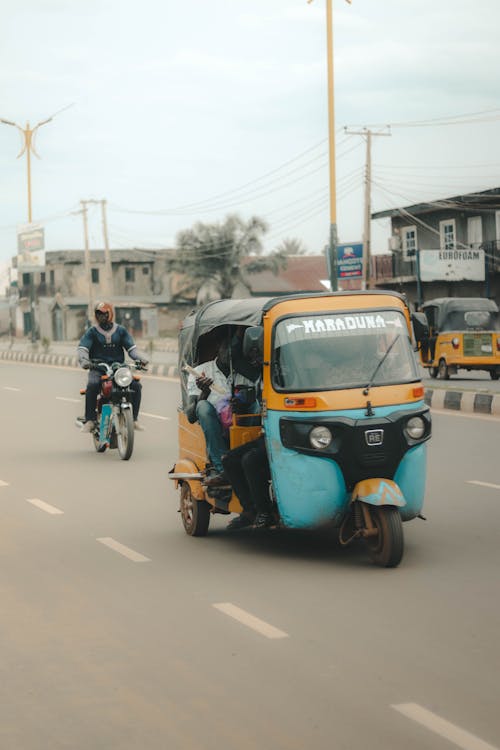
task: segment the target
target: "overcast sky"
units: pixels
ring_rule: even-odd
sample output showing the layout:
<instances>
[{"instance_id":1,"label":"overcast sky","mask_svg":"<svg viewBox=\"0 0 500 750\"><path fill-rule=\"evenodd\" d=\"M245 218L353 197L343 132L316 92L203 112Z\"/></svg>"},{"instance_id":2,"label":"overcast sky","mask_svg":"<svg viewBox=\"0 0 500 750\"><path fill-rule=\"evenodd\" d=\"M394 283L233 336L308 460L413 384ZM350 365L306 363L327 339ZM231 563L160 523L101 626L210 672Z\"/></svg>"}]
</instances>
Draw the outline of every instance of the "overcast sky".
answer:
<instances>
[{"instance_id":1,"label":"overcast sky","mask_svg":"<svg viewBox=\"0 0 500 750\"><path fill-rule=\"evenodd\" d=\"M41 159L32 158L33 219L45 225L46 249L83 248L82 216L75 213L82 199L107 199L111 247L173 247L177 232L199 221L215 223L234 211L246 219L255 214L267 220L266 250L272 250L285 238L299 238L310 253L320 252L329 239L329 195L325 0L171 0L85 0L2 0L0 12L0 117L30 127L58 112L52 121L38 128L35 146ZM351 0L334 0L337 219L340 243L361 240L363 226L365 139L343 131L392 124L390 137L373 137L372 211L500 185L500 0ZM16 253L16 227L27 222L26 156L15 159L21 148L21 133L0 123L0 262ZM387 252L388 223L383 221L372 223L373 251ZM89 214L91 248L103 247L98 208ZM435 124L447 118L457 119L460 125Z\"/></svg>"}]
</instances>

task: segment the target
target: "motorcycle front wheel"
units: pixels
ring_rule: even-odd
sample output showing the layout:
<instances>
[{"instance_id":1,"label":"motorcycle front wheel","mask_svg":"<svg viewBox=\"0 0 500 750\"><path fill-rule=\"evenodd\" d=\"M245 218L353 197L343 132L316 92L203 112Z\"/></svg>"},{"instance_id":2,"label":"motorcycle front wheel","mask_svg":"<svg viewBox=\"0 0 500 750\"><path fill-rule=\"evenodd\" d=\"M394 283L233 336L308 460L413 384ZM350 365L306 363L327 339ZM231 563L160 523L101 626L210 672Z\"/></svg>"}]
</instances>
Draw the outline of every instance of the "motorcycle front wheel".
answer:
<instances>
[{"instance_id":1,"label":"motorcycle front wheel","mask_svg":"<svg viewBox=\"0 0 500 750\"><path fill-rule=\"evenodd\" d=\"M130 409L120 410L115 424L116 428L118 453L122 460L128 460L132 455L134 443L134 428L133 417Z\"/></svg>"},{"instance_id":2,"label":"motorcycle front wheel","mask_svg":"<svg viewBox=\"0 0 500 750\"><path fill-rule=\"evenodd\" d=\"M374 525L378 530L377 536L367 537L365 541L370 556L375 563L384 567L396 567L400 562L402 558L404 549L404 541L402 521L399 511L396 507L390 506L370 507L370 514Z\"/></svg>"}]
</instances>

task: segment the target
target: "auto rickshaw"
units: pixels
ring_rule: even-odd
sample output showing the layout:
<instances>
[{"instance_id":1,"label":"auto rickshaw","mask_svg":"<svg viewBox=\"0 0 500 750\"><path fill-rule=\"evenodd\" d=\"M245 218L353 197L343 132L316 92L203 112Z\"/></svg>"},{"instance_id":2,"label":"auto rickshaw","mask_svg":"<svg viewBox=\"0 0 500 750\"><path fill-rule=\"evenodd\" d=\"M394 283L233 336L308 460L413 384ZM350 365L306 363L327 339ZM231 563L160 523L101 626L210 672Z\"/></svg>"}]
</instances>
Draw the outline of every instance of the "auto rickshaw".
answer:
<instances>
[{"instance_id":1,"label":"auto rickshaw","mask_svg":"<svg viewBox=\"0 0 500 750\"><path fill-rule=\"evenodd\" d=\"M493 300L482 298L440 298L427 301L421 308L426 317L429 327L429 335L420 341L420 358L422 366L428 369L432 378L448 379L457 373L458 369L488 371L492 380L498 380L500 376L500 319L498 306Z\"/></svg>"},{"instance_id":2,"label":"auto rickshaw","mask_svg":"<svg viewBox=\"0 0 500 750\"><path fill-rule=\"evenodd\" d=\"M200 426L188 422L186 415L188 368L207 360L207 348L215 328L245 326L243 354L254 358L257 350L262 364L261 426L248 426L247 415L234 415L230 435L231 448L264 433L270 468L270 492L280 527L295 529L315 529L325 526L334 529L342 546L362 539L374 563L392 568L401 562L404 546L402 522L422 517L426 471L426 443L431 435L431 420L415 354L415 339L428 333L424 315L410 312L403 295L384 291L365 291L297 295L278 298L214 301L185 318L179 334L179 361L182 401L179 411L179 457L169 475L180 490L180 511L185 530L191 536L206 536L212 513L239 513L243 510L232 489L220 491L203 485L210 463Z\"/></svg>"}]
</instances>

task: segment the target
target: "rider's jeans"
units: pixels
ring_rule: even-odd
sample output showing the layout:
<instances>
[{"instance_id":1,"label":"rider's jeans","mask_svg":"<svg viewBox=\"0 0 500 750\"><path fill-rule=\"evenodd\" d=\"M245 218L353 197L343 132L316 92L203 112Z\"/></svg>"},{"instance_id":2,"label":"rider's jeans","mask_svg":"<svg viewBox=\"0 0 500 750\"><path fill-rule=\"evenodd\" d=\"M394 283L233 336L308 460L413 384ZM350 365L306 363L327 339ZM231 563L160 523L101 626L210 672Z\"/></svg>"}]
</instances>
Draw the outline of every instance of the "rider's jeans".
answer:
<instances>
[{"instance_id":1,"label":"rider's jeans","mask_svg":"<svg viewBox=\"0 0 500 750\"><path fill-rule=\"evenodd\" d=\"M196 406L196 415L203 431L205 437L207 453L211 460L217 472L222 473L223 469L221 459L224 454L228 451L229 445L228 441L223 433L222 426L215 408L208 400L199 400Z\"/></svg>"}]
</instances>

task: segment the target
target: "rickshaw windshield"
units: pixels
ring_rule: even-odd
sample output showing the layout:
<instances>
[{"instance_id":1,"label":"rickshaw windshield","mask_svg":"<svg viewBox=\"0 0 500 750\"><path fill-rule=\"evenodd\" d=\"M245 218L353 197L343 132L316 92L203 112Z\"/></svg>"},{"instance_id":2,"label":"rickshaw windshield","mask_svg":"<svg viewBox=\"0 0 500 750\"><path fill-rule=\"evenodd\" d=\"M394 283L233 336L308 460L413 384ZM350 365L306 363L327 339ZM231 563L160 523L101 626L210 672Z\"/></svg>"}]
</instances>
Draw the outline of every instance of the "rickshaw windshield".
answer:
<instances>
[{"instance_id":1,"label":"rickshaw windshield","mask_svg":"<svg viewBox=\"0 0 500 750\"><path fill-rule=\"evenodd\" d=\"M446 317L441 327L440 331L484 330L500 330L499 316L497 312L485 310L452 310Z\"/></svg>"},{"instance_id":2,"label":"rickshaw windshield","mask_svg":"<svg viewBox=\"0 0 500 750\"><path fill-rule=\"evenodd\" d=\"M354 314L336 313L320 314L282 319L276 324L273 339L271 367L273 387L277 390L294 392L354 388L393 384L418 380L419 374L404 316L399 311L385 310Z\"/></svg>"}]
</instances>

